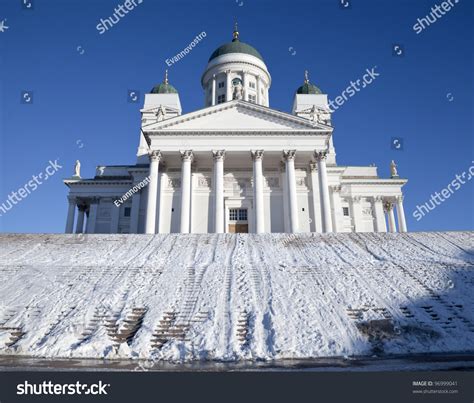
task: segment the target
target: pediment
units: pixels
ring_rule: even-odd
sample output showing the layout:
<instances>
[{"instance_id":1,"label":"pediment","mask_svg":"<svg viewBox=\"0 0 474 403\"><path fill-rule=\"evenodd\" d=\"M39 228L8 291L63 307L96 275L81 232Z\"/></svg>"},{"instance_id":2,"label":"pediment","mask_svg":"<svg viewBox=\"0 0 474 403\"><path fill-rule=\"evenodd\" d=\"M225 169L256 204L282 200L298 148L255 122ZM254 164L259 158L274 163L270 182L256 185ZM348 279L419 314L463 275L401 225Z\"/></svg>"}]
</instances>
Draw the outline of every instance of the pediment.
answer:
<instances>
[{"instance_id":1,"label":"pediment","mask_svg":"<svg viewBox=\"0 0 474 403\"><path fill-rule=\"evenodd\" d=\"M253 104L243 101L231 101L226 103L210 107L162 121L154 123L143 129L147 133L164 131L168 132L179 131L268 131L308 130L323 131L333 130L328 126L283 112L262 106Z\"/></svg>"}]
</instances>

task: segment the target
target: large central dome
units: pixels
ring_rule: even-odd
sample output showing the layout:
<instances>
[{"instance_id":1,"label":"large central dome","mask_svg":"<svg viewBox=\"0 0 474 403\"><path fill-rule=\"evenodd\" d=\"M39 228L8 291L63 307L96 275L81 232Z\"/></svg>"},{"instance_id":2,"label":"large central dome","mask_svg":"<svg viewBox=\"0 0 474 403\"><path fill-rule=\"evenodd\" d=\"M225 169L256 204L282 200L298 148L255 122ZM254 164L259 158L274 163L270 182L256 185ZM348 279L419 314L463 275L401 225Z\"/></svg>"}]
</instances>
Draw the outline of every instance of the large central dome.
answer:
<instances>
[{"instance_id":1,"label":"large central dome","mask_svg":"<svg viewBox=\"0 0 474 403\"><path fill-rule=\"evenodd\" d=\"M234 36L232 41L228 43L222 45L213 52L208 60L210 61L221 55L225 54L234 53L248 54L254 56L263 61L263 57L255 48L250 45L239 40L239 34L236 28L234 31Z\"/></svg>"},{"instance_id":2,"label":"large central dome","mask_svg":"<svg viewBox=\"0 0 474 403\"><path fill-rule=\"evenodd\" d=\"M240 41L238 29L236 24L234 29L232 41L224 44L215 50L210 57L204 72L201 78L201 84L205 92L205 106L211 106L234 100L240 100L265 106L269 106L269 96L268 91L271 84L271 77L261 54L252 46Z\"/></svg>"}]
</instances>

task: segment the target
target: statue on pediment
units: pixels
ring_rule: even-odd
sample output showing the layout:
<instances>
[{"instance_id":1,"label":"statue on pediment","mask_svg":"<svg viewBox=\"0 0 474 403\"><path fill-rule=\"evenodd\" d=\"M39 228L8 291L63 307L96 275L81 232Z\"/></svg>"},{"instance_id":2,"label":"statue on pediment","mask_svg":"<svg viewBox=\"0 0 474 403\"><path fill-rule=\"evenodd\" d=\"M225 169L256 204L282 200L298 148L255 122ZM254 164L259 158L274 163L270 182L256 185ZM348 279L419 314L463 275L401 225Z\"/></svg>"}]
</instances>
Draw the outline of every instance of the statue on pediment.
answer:
<instances>
[{"instance_id":1,"label":"statue on pediment","mask_svg":"<svg viewBox=\"0 0 474 403\"><path fill-rule=\"evenodd\" d=\"M73 177L75 177L80 178L81 176L80 177L80 172L81 164L79 160L76 160L74 169L74 173Z\"/></svg>"},{"instance_id":2,"label":"statue on pediment","mask_svg":"<svg viewBox=\"0 0 474 403\"><path fill-rule=\"evenodd\" d=\"M161 104L157 112L157 121L162 121L166 119L166 112L167 114L165 107L162 105Z\"/></svg>"},{"instance_id":3,"label":"statue on pediment","mask_svg":"<svg viewBox=\"0 0 474 403\"><path fill-rule=\"evenodd\" d=\"M393 159L390 165L391 178L397 178L399 177L397 169L397 166Z\"/></svg>"}]
</instances>

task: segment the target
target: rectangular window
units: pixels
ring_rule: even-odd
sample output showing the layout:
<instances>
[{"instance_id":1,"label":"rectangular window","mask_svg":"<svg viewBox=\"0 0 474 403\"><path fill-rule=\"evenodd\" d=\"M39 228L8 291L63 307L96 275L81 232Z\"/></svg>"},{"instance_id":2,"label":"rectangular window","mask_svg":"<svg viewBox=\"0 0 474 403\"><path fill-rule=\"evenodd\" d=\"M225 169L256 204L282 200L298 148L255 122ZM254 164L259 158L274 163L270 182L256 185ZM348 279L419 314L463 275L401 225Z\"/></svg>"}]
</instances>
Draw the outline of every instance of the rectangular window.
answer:
<instances>
[{"instance_id":1,"label":"rectangular window","mask_svg":"<svg viewBox=\"0 0 474 403\"><path fill-rule=\"evenodd\" d=\"M249 102L254 103L256 103L256 96L251 94L249 94Z\"/></svg>"},{"instance_id":2,"label":"rectangular window","mask_svg":"<svg viewBox=\"0 0 474 403\"><path fill-rule=\"evenodd\" d=\"M345 216L349 216L349 209L350 208L346 207L341 208L343 209L343 215Z\"/></svg>"},{"instance_id":3,"label":"rectangular window","mask_svg":"<svg viewBox=\"0 0 474 403\"><path fill-rule=\"evenodd\" d=\"M238 209L230 209L229 212L229 219L233 221L239 220L238 219Z\"/></svg>"},{"instance_id":4,"label":"rectangular window","mask_svg":"<svg viewBox=\"0 0 474 403\"><path fill-rule=\"evenodd\" d=\"M221 95L220 94L217 98L217 102L218 104L223 103L225 102L225 98L226 98L225 94Z\"/></svg>"},{"instance_id":5,"label":"rectangular window","mask_svg":"<svg viewBox=\"0 0 474 403\"><path fill-rule=\"evenodd\" d=\"M131 207L125 207L124 210L124 217L130 217L131 213Z\"/></svg>"},{"instance_id":6,"label":"rectangular window","mask_svg":"<svg viewBox=\"0 0 474 403\"><path fill-rule=\"evenodd\" d=\"M249 82L249 86L250 88L254 88L255 90L256 86L254 82Z\"/></svg>"},{"instance_id":7,"label":"rectangular window","mask_svg":"<svg viewBox=\"0 0 474 403\"><path fill-rule=\"evenodd\" d=\"M225 84L223 81L218 83L218 88L224 88Z\"/></svg>"},{"instance_id":8,"label":"rectangular window","mask_svg":"<svg viewBox=\"0 0 474 403\"><path fill-rule=\"evenodd\" d=\"M246 221L248 220L247 209L243 209L231 208L233 209L229 209L229 220L232 221Z\"/></svg>"}]
</instances>

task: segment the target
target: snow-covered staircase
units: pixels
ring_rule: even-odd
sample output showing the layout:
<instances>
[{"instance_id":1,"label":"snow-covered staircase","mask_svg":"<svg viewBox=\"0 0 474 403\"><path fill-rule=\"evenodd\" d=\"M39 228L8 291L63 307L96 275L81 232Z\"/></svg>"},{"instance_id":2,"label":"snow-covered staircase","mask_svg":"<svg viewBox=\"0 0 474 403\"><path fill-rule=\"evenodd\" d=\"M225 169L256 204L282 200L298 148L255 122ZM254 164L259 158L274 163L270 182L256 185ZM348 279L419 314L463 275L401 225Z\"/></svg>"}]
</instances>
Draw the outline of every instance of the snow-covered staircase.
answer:
<instances>
[{"instance_id":1,"label":"snow-covered staircase","mask_svg":"<svg viewBox=\"0 0 474 403\"><path fill-rule=\"evenodd\" d=\"M86 235L0 235L0 354L16 354L47 357L84 357L180 359L216 359L221 360L299 358L377 354L474 351L474 235L470 232L444 233L368 234L292 234Z\"/></svg>"}]
</instances>

